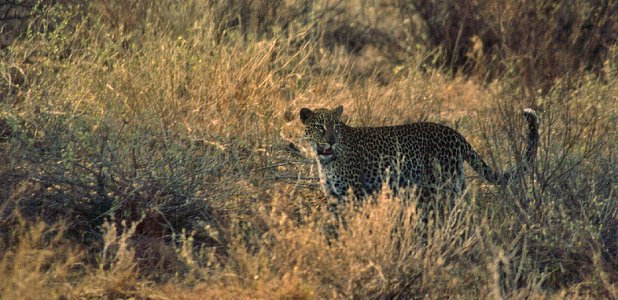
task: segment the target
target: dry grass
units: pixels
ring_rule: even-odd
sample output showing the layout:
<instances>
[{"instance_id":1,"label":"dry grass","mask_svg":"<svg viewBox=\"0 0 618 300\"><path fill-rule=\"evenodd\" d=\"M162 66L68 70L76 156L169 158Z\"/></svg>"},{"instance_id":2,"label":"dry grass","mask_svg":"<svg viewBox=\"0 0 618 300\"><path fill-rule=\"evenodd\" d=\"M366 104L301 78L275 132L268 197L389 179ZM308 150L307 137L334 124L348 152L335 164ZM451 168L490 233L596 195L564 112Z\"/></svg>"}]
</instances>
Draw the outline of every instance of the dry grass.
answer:
<instances>
[{"instance_id":1,"label":"dry grass","mask_svg":"<svg viewBox=\"0 0 618 300\"><path fill-rule=\"evenodd\" d=\"M518 75L505 75L488 83L473 79L485 77L480 67L472 77L449 76L424 64L432 49L396 43L378 33L398 37L403 34L392 16L398 14L393 1L379 1L357 5L326 1L281 1L287 4L264 12L257 1L248 11L246 2L178 1L94 1L86 6L50 6L23 36L0 54L0 299L70 298L228 299L419 298L617 298L618 271L618 204L616 200L616 169L618 70L615 45L603 61L604 78L577 69L578 80L557 78L546 91L535 96L522 92L531 86ZM521 158L523 123L518 111L530 105L541 113L541 144L535 172L504 190L486 184L470 173L470 192L425 226L412 199L391 198L386 190L358 207L345 207L343 214L349 228L331 236L336 223L317 184L315 167L306 156L297 156L286 150L291 142L307 155L297 114L300 108L343 105L350 125L373 126L428 120L449 124L462 132L490 164L506 170ZM344 28L359 40L346 41L332 28Z\"/></svg>"}]
</instances>

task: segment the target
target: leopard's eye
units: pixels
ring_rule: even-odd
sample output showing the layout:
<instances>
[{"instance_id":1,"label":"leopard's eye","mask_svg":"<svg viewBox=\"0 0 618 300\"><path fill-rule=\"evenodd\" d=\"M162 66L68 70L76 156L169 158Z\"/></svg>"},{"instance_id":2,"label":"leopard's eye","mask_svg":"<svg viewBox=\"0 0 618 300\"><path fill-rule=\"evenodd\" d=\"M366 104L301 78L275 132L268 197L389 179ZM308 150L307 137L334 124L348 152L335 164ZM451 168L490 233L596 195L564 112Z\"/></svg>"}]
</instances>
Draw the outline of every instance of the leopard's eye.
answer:
<instances>
[{"instance_id":1,"label":"leopard's eye","mask_svg":"<svg viewBox=\"0 0 618 300\"><path fill-rule=\"evenodd\" d=\"M324 126L319 124L315 125L314 124L314 128L320 132L320 133L324 134L325 132L326 131Z\"/></svg>"}]
</instances>

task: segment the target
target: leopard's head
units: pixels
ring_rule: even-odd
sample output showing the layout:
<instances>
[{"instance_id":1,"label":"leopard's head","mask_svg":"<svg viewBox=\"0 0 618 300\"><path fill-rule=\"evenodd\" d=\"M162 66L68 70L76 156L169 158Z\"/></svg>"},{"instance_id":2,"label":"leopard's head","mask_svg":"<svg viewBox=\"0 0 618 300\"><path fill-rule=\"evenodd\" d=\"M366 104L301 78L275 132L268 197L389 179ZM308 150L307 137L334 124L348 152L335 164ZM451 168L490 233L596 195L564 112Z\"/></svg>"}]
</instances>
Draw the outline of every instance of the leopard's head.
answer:
<instances>
[{"instance_id":1,"label":"leopard's head","mask_svg":"<svg viewBox=\"0 0 618 300\"><path fill-rule=\"evenodd\" d=\"M303 108L300 111L300 119L305 127L305 139L317 153L319 159L323 161L329 161L336 157L337 150L341 139L341 130L344 124L341 120L343 109L342 105L332 110L322 108L314 110Z\"/></svg>"}]
</instances>

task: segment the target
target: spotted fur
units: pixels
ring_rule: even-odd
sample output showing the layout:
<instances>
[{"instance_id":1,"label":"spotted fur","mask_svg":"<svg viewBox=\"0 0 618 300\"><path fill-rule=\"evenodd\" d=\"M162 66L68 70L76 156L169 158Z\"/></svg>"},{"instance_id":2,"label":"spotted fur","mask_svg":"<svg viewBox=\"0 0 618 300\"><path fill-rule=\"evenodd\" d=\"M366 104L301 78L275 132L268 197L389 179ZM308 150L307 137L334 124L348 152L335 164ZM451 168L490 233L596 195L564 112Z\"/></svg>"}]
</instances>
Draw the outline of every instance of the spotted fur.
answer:
<instances>
[{"instance_id":1,"label":"spotted fur","mask_svg":"<svg viewBox=\"0 0 618 300\"><path fill-rule=\"evenodd\" d=\"M491 183L501 185L507 184L518 170L527 171L535 158L538 146L539 134L539 121L535 112L529 108L523 111L529 127L527 146L522 165L510 172L498 173L488 166L461 134L449 127L440 124L425 122L397 126L375 127L350 127L340 120L344 108L340 106L331 110L322 108L314 110L303 108L300 112L300 118L305 127L305 138L316 153L321 183L326 194L341 199L347 196L349 190L353 191L356 197L360 198L380 190L383 182L388 182L391 188L396 191L403 187L417 186L423 198L435 196L438 191L444 191L450 195L461 195L465 188L464 161L468 162L474 170Z\"/></svg>"}]
</instances>

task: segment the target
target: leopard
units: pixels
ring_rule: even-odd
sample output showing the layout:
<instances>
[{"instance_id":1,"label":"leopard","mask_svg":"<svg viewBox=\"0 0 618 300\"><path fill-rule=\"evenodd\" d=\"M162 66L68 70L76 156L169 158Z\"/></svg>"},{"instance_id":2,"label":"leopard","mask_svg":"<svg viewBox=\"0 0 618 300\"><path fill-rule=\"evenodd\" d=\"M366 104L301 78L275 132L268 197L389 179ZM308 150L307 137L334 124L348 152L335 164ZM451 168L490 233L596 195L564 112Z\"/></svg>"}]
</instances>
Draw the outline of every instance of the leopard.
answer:
<instances>
[{"instance_id":1,"label":"leopard","mask_svg":"<svg viewBox=\"0 0 618 300\"><path fill-rule=\"evenodd\" d=\"M441 195L451 197L459 197L467 190L464 169L464 162L468 163L474 171L491 184L502 186L509 184L517 176L529 172L537 154L539 139L539 117L533 109L527 108L522 111L528 127L526 148L518 166L504 172L499 172L490 167L459 132L448 126L432 122L418 122L401 125L376 127L351 127L342 120L343 106L333 108L301 109L299 116L304 128L304 137L315 157L321 186L324 193L329 199L335 199L337 205L352 196L356 199L363 199L382 190L385 183L394 193L413 187L421 201L427 201Z\"/></svg>"}]
</instances>

